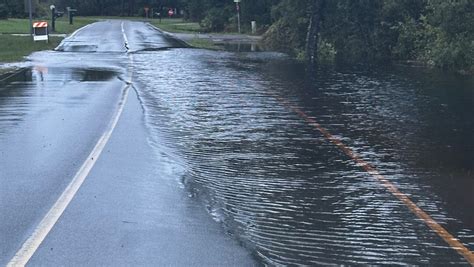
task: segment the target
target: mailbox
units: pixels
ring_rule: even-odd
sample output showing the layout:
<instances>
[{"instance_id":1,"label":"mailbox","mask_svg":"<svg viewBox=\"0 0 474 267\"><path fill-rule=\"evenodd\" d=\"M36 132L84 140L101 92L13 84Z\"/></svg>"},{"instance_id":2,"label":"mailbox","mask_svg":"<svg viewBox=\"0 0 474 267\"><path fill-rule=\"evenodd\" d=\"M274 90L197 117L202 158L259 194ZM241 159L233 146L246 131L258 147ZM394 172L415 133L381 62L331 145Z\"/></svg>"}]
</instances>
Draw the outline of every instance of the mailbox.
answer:
<instances>
[{"instance_id":1,"label":"mailbox","mask_svg":"<svg viewBox=\"0 0 474 267\"><path fill-rule=\"evenodd\" d=\"M77 9L73 9L69 7L67 7L68 14L69 20L69 24L72 25L73 25L73 18L75 15L77 11Z\"/></svg>"}]
</instances>

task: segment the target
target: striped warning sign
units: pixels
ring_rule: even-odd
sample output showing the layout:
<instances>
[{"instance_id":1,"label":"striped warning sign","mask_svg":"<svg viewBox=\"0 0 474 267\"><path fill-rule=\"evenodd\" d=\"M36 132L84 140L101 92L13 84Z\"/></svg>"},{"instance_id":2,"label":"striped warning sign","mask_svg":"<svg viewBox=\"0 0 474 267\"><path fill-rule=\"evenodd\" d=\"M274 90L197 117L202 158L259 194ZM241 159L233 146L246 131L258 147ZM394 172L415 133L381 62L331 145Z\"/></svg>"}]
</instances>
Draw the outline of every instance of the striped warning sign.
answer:
<instances>
[{"instance_id":1,"label":"striped warning sign","mask_svg":"<svg viewBox=\"0 0 474 267\"><path fill-rule=\"evenodd\" d=\"M41 28L48 27L48 23L44 21L39 21L41 22L34 22L33 24L33 28Z\"/></svg>"},{"instance_id":2,"label":"striped warning sign","mask_svg":"<svg viewBox=\"0 0 474 267\"><path fill-rule=\"evenodd\" d=\"M45 21L41 21L37 22L34 22L33 25L33 40L36 41L48 41L49 38L48 33L48 23Z\"/></svg>"}]
</instances>

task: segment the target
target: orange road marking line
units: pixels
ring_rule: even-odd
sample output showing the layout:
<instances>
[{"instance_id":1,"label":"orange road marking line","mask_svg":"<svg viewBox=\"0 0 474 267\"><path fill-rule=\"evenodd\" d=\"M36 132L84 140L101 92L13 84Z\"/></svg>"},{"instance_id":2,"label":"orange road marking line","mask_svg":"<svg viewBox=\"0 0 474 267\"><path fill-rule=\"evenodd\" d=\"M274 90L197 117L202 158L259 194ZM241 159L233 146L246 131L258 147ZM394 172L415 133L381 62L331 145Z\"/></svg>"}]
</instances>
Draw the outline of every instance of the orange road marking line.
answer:
<instances>
[{"instance_id":1,"label":"orange road marking line","mask_svg":"<svg viewBox=\"0 0 474 267\"><path fill-rule=\"evenodd\" d=\"M406 206L407 206L410 211L420 219L439 236L468 261L474 267L474 253L470 250L456 238L452 235L443 227L438 223L428 214L414 203L407 195L403 193L391 182L381 174L378 171L375 167L361 158L358 154L348 147L340 140L334 136L317 122L314 118L308 115L300 109L292 105L282 97L276 96L277 99L304 119L307 123L315 128L324 135L323 136L340 149L348 156L362 167L367 172L375 178L390 192Z\"/></svg>"}]
</instances>

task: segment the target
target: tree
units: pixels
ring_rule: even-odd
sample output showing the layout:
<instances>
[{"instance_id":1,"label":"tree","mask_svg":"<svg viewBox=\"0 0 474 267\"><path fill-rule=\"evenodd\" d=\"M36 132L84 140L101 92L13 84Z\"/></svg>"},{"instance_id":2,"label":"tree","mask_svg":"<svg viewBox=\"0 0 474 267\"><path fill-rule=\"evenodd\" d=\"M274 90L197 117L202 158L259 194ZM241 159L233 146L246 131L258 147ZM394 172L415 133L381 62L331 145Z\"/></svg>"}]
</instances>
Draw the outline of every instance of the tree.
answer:
<instances>
[{"instance_id":1,"label":"tree","mask_svg":"<svg viewBox=\"0 0 474 267\"><path fill-rule=\"evenodd\" d=\"M323 9L325 4L325 0L313 0L311 7L311 15L309 24L307 32L306 45L306 56L310 64L314 64L316 62L318 50L318 38L320 31L320 24L322 19Z\"/></svg>"},{"instance_id":2,"label":"tree","mask_svg":"<svg viewBox=\"0 0 474 267\"><path fill-rule=\"evenodd\" d=\"M7 6L4 3L0 3L0 19L6 19L8 16L8 12L9 14Z\"/></svg>"}]
</instances>

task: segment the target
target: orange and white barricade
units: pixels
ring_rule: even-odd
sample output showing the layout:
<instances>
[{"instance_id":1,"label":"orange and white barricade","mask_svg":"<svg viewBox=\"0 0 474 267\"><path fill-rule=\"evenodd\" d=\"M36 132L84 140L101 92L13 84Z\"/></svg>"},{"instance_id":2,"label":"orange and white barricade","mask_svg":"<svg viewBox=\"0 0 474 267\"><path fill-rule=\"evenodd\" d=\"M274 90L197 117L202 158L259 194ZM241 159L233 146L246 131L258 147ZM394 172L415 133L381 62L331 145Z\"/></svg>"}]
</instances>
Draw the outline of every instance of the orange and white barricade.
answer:
<instances>
[{"instance_id":1,"label":"orange and white barricade","mask_svg":"<svg viewBox=\"0 0 474 267\"><path fill-rule=\"evenodd\" d=\"M48 23L44 21L39 21L41 22L34 22L33 25L33 37L34 41L48 41L49 37L48 27Z\"/></svg>"}]
</instances>

